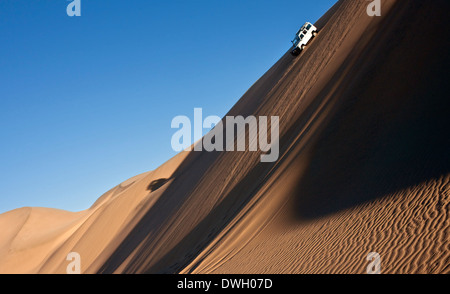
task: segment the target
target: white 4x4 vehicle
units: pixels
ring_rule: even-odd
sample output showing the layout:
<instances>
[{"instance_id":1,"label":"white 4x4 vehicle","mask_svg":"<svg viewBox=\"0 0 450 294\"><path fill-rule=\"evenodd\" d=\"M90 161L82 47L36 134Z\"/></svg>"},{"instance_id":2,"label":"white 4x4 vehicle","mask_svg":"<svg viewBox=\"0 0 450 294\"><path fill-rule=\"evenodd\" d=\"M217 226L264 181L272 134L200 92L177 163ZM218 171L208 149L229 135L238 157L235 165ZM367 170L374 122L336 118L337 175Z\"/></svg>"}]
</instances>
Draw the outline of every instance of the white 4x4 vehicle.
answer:
<instances>
[{"instance_id":1,"label":"white 4x4 vehicle","mask_svg":"<svg viewBox=\"0 0 450 294\"><path fill-rule=\"evenodd\" d=\"M311 23L307 22L297 33L295 39L292 41L293 45L293 50L290 52L295 56L299 55L300 53L305 47L311 39L317 35L317 28L313 25Z\"/></svg>"}]
</instances>

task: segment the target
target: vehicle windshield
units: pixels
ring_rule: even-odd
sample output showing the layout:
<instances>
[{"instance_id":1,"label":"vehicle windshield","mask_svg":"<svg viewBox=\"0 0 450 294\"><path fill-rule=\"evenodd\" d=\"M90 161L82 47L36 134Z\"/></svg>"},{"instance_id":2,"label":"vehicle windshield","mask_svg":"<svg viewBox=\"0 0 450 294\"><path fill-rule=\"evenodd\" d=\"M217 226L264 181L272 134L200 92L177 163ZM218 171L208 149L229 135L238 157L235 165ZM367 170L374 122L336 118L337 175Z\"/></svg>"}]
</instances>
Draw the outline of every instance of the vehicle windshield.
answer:
<instances>
[{"instance_id":1,"label":"vehicle windshield","mask_svg":"<svg viewBox=\"0 0 450 294\"><path fill-rule=\"evenodd\" d=\"M297 44L298 44L300 40L298 36L291 42L295 45L293 46L297 46Z\"/></svg>"}]
</instances>

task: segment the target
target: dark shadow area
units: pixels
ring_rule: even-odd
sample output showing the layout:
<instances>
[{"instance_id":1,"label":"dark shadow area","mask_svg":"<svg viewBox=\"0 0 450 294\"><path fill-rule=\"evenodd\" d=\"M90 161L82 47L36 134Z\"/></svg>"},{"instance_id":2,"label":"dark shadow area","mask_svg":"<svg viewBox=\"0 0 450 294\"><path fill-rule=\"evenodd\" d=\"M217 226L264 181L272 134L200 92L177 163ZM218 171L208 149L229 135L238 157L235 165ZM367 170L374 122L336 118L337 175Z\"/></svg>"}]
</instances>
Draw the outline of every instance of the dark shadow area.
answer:
<instances>
[{"instance_id":1,"label":"dark shadow area","mask_svg":"<svg viewBox=\"0 0 450 294\"><path fill-rule=\"evenodd\" d=\"M304 220L311 219L334 213L388 195L431 179L437 178L450 172L450 148L449 57L448 52L449 44L448 33L450 29L447 11L450 7L447 1L409 1L408 4L397 3L390 15L355 67L365 64L370 64L365 69L351 69L352 74L360 72L359 77L353 77L354 83L350 84L339 99L339 107L327 121L313 147L309 165L304 176L300 179L296 196L296 213L299 219ZM379 40L387 41L382 44Z\"/></svg>"},{"instance_id":2,"label":"dark shadow area","mask_svg":"<svg viewBox=\"0 0 450 294\"><path fill-rule=\"evenodd\" d=\"M123 270L124 273L142 273L150 262L151 256L155 251L154 245L158 243L158 235L161 229L170 226L171 217L172 217L182 210L184 206L196 185L200 181L203 174L207 171L207 167L213 164L216 159L216 153L196 152L192 152L185 159L177 170L172 174L173 181L167 188L152 207L146 213L100 269L98 273L111 274L129 258L135 250L139 250L137 256L131 257L131 261ZM194 164L197 160L203 161L203 165ZM190 252L187 247L185 252Z\"/></svg>"},{"instance_id":3,"label":"dark shadow area","mask_svg":"<svg viewBox=\"0 0 450 294\"><path fill-rule=\"evenodd\" d=\"M167 254L157 262L146 270L146 274L163 274L178 273L192 262L215 237L226 228L226 227L239 213L248 203L253 197L242 197L245 196L253 196L258 189L261 183L261 178L266 174L273 164L259 164L254 168L224 197L226 200L217 205L208 215ZM224 218L218 218L221 214ZM253 186L248 184L253 182ZM197 246L192 247L193 243Z\"/></svg>"},{"instance_id":4,"label":"dark shadow area","mask_svg":"<svg viewBox=\"0 0 450 294\"><path fill-rule=\"evenodd\" d=\"M159 179L158 179L151 182L147 189L148 190L151 192L153 192L159 189L160 188L169 181L169 179L163 178Z\"/></svg>"}]
</instances>

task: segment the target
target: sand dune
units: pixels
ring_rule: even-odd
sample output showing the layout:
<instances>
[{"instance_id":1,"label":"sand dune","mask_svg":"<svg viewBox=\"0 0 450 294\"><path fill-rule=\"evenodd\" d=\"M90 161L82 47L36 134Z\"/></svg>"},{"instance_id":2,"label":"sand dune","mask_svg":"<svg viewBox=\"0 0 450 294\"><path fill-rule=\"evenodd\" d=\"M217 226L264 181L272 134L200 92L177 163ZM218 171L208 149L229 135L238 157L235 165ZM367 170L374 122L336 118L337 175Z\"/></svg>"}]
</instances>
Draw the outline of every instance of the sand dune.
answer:
<instances>
[{"instance_id":1,"label":"sand dune","mask_svg":"<svg viewBox=\"0 0 450 294\"><path fill-rule=\"evenodd\" d=\"M378 252L382 257L382 273L450 273L449 223L450 173L450 154L448 84L448 0L418 1L383 0L382 17L367 17L367 0L341 0L315 24L321 32L297 59L287 53L247 91L227 115L280 116L280 159L273 163L260 163L260 152L183 152L156 170L130 179L105 194L88 210L76 213L38 208L23 208L0 215L0 273L65 273L69 251L81 253L83 273L366 273L368 252Z\"/></svg>"}]
</instances>

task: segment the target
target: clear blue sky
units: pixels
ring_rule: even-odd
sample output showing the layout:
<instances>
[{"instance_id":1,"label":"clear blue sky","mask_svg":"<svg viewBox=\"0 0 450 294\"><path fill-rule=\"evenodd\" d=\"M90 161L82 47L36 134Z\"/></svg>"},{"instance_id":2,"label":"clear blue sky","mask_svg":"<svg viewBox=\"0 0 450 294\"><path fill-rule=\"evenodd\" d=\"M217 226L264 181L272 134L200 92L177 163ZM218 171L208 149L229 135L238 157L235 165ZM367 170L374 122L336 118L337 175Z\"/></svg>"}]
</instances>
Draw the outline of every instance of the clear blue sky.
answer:
<instances>
[{"instance_id":1,"label":"clear blue sky","mask_svg":"<svg viewBox=\"0 0 450 294\"><path fill-rule=\"evenodd\" d=\"M170 126L172 118L180 114L192 117L194 107L202 107L204 116L213 115L224 116L252 84L274 64L288 49L295 33L305 21L315 21L334 4L335 0L294 1L288 0L229 0L225 1L207 0L198 1L144 0L82 0L82 16L70 18L66 13L67 0L0 0L0 178L1 188L0 213L24 206L52 207L74 211L86 209L106 191L133 176L156 168L174 155L170 143L174 131Z\"/></svg>"}]
</instances>

